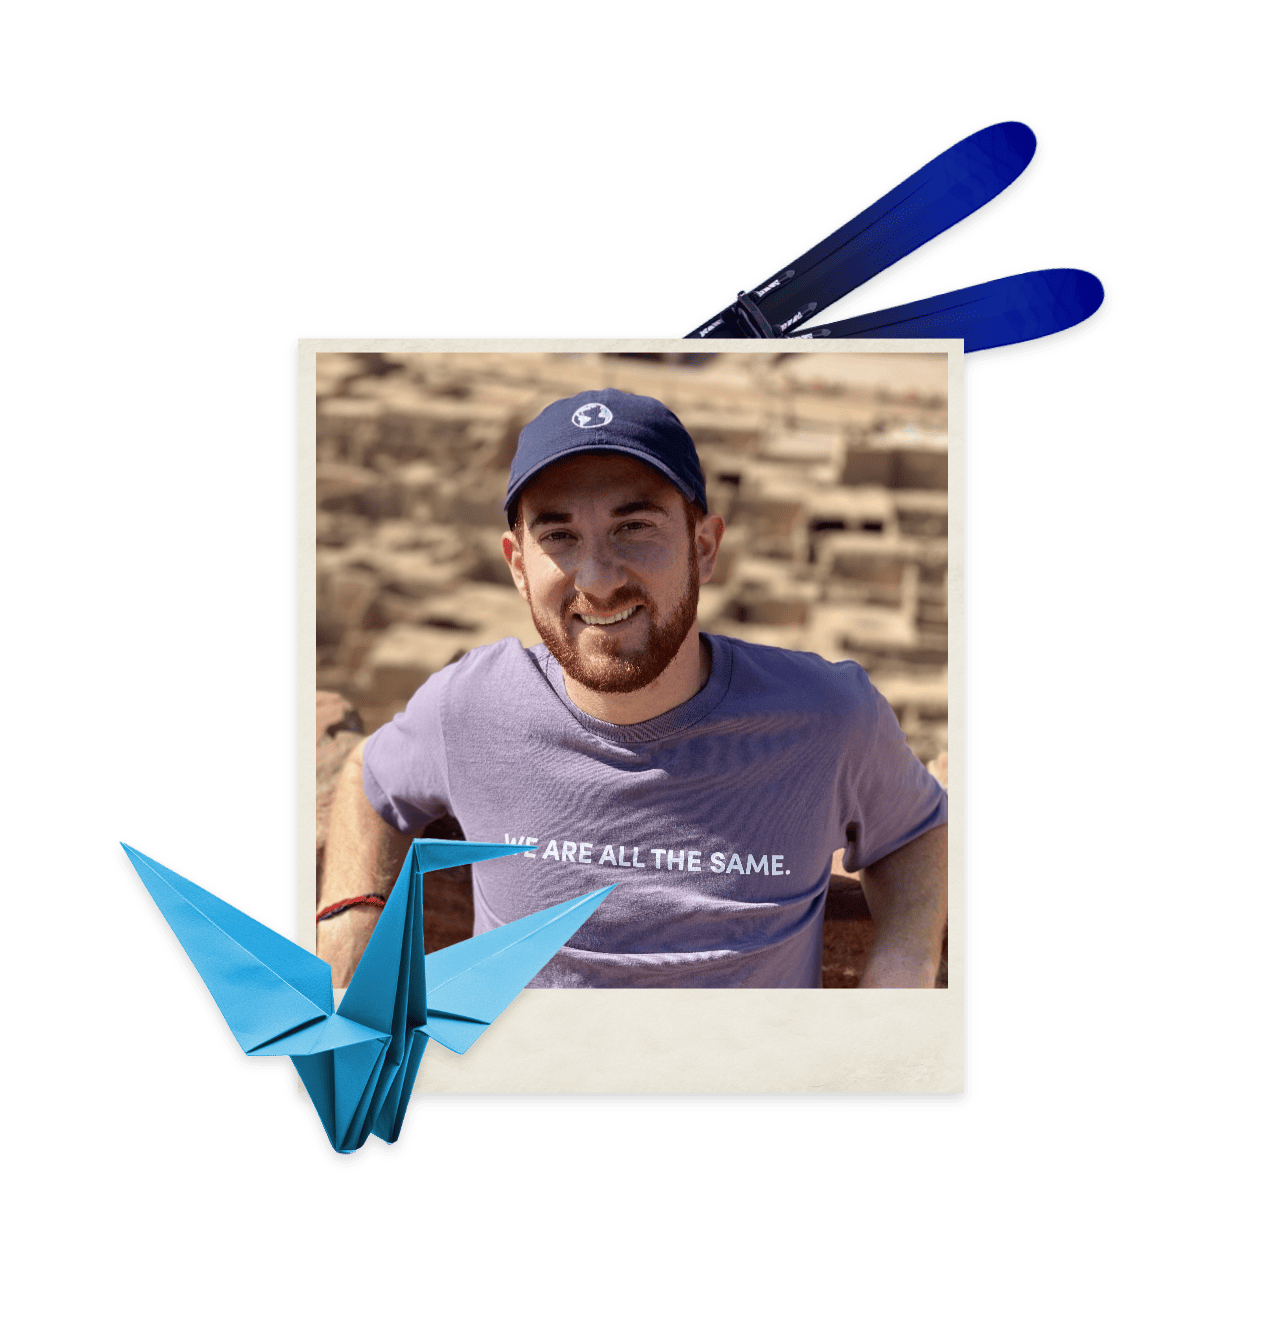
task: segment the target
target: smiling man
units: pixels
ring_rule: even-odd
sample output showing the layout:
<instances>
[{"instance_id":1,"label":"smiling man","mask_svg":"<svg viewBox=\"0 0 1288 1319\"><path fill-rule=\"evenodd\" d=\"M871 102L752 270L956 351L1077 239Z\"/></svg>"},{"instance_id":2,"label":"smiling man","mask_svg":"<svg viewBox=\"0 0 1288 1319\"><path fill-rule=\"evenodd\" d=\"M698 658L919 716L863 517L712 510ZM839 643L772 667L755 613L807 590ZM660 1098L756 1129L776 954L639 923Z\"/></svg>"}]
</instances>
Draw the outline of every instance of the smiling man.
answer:
<instances>
[{"instance_id":1,"label":"smiling man","mask_svg":"<svg viewBox=\"0 0 1288 1319\"><path fill-rule=\"evenodd\" d=\"M544 644L527 650L514 638L475 650L429 679L400 714L357 750L337 788L324 878L318 947L339 986L348 982L411 840L436 819L451 814L471 839L529 844L529 852L474 866L476 934L614 881L620 885L532 984L575 987L813 987L820 984L823 910L834 850L849 843L847 862L859 869L878 930L862 986L933 986L946 912L946 801L942 790L911 752L889 707L857 665L701 633L696 626L699 586L712 575L725 524L707 509L704 480L691 438L678 419L657 400L605 389L554 402L523 430L512 466L502 550Z\"/></svg>"}]
</instances>

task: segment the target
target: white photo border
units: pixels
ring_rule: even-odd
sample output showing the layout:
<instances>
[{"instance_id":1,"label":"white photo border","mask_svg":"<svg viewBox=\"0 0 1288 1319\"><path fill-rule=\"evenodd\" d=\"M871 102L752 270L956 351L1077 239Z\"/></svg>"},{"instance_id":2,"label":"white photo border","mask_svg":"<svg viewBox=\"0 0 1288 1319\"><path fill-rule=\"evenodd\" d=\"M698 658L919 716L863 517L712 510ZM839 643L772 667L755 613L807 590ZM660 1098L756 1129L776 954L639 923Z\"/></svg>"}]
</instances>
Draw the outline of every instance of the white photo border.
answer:
<instances>
[{"instance_id":1,"label":"white photo border","mask_svg":"<svg viewBox=\"0 0 1288 1319\"><path fill-rule=\"evenodd\" d=\"M949 825L949 971L947 988L920 990L625 990L574 992L557 989L527 989L464 1056L430 1042L415 1088L417 1092L472 1094L894 1093L951 1095L964 1089L963 1002L963 677L962 668L963 346L960 340L651 340L493 340L311 339L298 341L298 483L297 492L298 687L297 838L299 943L312 951L315 925L316 431L316 354L320 352L733 353L934 353L947 355L949 454L948 606L949 610L949 744L954 767Z\"/></svg>"}]
</instances>

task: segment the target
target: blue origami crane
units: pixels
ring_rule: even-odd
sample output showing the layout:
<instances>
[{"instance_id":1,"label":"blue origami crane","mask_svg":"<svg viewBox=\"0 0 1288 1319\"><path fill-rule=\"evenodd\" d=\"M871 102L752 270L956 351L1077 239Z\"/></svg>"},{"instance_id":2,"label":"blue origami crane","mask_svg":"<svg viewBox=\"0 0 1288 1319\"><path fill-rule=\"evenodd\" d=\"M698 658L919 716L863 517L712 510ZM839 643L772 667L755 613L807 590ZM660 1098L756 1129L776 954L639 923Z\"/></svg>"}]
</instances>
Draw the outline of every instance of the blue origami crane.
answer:
<instances>
[{"instance_id":1,"label":"blue origami crane","mask_svg":"<svg viewBox=\"0 0 1288 1319\"><path fill-rule=\"evenodd\" d=\"M466 1051L592 913L615 884L544 910L425 956L422 919L424 872L519 853L526 847L442 840L415 840L338 1010L334 1005L330 966L318 957L129 846L121 845L210 991L241 1048L251 1056L289 1055L336 1150L345 1154L360 1148L371 1133L392 1144L398 1137L421 1059L431 1037L458 1054Z\"/></svg>"}]
</instances>

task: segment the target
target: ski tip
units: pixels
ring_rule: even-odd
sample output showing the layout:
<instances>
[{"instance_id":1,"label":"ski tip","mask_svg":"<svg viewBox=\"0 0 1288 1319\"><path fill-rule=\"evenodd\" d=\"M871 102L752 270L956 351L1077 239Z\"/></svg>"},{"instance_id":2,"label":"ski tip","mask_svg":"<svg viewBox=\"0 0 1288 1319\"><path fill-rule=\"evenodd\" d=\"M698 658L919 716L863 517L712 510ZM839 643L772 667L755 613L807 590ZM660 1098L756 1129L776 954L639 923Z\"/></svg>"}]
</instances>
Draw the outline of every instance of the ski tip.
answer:
<instances>
[{"instance_id":1,"label":"ski tip","mask_svg":"<svg viewBox=\"0 0 1288 1319\"><path fill-rule=\"evenodd\" d=\"M1022 154L1027 153L1029 157L1036 156L1041 140L1036 124L1020 115L1008 115L966 133L965 141L982 142L986 141Z\"/></svg>"}]
</instances>

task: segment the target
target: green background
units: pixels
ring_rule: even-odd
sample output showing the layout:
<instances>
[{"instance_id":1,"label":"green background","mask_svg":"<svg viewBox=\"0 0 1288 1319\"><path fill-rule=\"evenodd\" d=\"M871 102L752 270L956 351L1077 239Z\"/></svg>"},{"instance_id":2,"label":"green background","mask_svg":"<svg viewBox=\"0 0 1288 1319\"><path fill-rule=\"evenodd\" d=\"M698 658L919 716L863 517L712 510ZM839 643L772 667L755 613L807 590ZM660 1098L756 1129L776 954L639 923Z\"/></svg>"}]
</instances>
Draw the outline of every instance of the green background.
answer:
<instances>
[{"instance_id":1,"label":"green background","mask_svg":"<svg viewBox=\"0 0 1288 1319\"><path fill-rule=\"evenodd\" d=\"M1270 36L1247 6L1215 22L1121 5L935 7L661 3L472 9L318 4L71 8L8 22L11 174L5 471L8 631L7 1236L22 1313L112 1302L135 1312L383 1309L806 1312L822 1307L926 1315L969 1301L1012 1315L1234 1307L1262 1244L1255 1131L1267 1075L1221 988L1256 998L1274 927L1254 901L1276 870L1241 839L1276 797L1247 754L1266 741L1278 673L1249 650L1275 610L1249 581L1268 562L1279 514L1270 460L1281 394L1257 313L1274 219L1249 127L1268 106ZM115 835L138 839L277 918L294 819L283 678L293 660L294 597L283 570L282 346L296 330L666 330L682 326L959 128L1004 111L1033 116L1050 136L1050 167L1027 199L895 294L1026 262L1066 259L1102 266L1119 286L1119 314L1100 336L1068 353L983 374L979 388L979 1103L962 1115L426 1115L406 1159L343 1178L326 1170L276 1081L232 1069L107 858Z\"/></svg>"}]
</instances>

